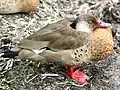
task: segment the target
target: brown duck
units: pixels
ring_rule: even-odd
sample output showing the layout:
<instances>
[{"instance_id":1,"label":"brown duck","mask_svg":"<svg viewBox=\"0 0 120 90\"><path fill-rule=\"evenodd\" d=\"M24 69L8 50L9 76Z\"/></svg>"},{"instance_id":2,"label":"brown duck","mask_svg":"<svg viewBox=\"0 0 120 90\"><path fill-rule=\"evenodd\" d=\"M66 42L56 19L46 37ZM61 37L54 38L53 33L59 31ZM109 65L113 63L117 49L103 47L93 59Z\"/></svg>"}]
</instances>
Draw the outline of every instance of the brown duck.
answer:
<instances>
[{"instance_id":1,"label":"brown duck","mask_svg":"<svg viewBox=\"0 0 120 90\"><path fill-rule=\"evenodd\" d=\"M32 11L36 10L37 5L39 4L39 0L0 0L0 14L8 14L22 12L28 13Z\"/></svg>"},{"instance_id":2,"label":"brown duck","mask_svg":"<svg viewBox=\"0 0 120 90\"><path fill-rule=\"evenodd\" d=\"M18 51L17 58L32 59L30 60L38 61L42 63L50 62L54 63L58 63L58 64L70 66L82 64L83 62L96 61L105 59L110 55L112 54L113 48L113 40L112 33L110 28L104 25L94 16L90 14L84 14L82 15L76 19L76 21L71 23L71 22L68 21L63 19L55 23L50 24L44 27L43 28L32 35L23 40L19 45L20 50ZM3 54L2 57L8 57L12 55L10 53L10 55L6 53L7 54Z\"/></svg>"}]
</instances>

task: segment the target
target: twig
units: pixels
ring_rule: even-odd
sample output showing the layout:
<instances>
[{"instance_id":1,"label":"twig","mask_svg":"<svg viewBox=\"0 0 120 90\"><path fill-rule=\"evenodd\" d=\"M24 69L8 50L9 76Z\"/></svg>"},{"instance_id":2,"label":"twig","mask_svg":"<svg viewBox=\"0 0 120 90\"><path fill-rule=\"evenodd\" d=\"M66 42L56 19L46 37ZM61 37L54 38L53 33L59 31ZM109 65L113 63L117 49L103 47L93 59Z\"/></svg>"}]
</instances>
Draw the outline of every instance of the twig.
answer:
<instances>
[{"instance_id":1,"label":"twig","mask_svg":"<svg viewBox=\"0 0 120 90\"><path fill-rule=\"evenodd\" d=\"M36 75L27 81L26 83L28 83L37 77L38 77L38 74Z\"/></svg>"},{"instance_id":2,"label":"twig","mask_svg":"<svg viewBox=\"0 0 120 90\"><path fill-rule=\"evenodd\" d=\"M43 80L44 79L47 77L58 77L60 75L56 74L52 74L48 73L50 74L41 74Z\"/></svg>"}]
</instances>

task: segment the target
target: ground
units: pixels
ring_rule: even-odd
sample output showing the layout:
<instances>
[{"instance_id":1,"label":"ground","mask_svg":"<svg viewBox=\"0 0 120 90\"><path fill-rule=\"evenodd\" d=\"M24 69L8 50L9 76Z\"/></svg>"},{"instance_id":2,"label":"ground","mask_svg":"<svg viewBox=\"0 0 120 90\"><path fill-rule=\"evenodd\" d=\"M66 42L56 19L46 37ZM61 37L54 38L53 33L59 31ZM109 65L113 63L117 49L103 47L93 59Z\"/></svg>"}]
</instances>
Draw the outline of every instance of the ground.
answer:
<instances>
[{"instance_id":1,"label":"ground","mask_svg":"<svg viewBox=\"0 0 120 90\"><path fill-rule=\"evenodd\" d=\"M62 19L60 18L65 18L71 21L73 20L82 13L91 10L97 14L103 21L111 24L114 35L114 42L115 42L113 55L112 55L107 58L107 62L95 62L87 63L83 69L87 74L91 77L87 84L85 85L84 86L66 76L66 72L64 68L60 66L52 64L46 65L41 65L40 63L34 62L28 60L14 59L4 58L0 58L0 90L120 90L120 58L120 24L119 26L120 20L120 2L116 0L84 0L41 0L38 10L35 14L22 14L24 13L9 15L0 15L0 45L1 43L0 49L1 47L0 52L1 52L7 48L11 48L17 46L18 43L23 39L48 24L56 21Z\"/></svg>"}]
</instances>

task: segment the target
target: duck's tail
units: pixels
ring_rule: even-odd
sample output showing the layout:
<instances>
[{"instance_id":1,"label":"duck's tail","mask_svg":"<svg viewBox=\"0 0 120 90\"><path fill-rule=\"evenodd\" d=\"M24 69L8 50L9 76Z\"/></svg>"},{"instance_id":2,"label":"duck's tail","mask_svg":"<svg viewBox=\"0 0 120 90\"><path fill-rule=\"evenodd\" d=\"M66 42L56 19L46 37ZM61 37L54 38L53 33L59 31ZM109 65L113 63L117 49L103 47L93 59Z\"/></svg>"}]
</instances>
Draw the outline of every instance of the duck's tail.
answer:
<instances>
[{"instance_id":1,"label":"duck's tail","mask_svg":"<svg viewBox=\"0 0 120 90\"><path fill-rule=\"evenodd\" d=\"M7 58L14 58L19 55L17 54L21 51L5 51L7 52L2 52L0 55L0 57Z\"/></svg>"}]
</instances>

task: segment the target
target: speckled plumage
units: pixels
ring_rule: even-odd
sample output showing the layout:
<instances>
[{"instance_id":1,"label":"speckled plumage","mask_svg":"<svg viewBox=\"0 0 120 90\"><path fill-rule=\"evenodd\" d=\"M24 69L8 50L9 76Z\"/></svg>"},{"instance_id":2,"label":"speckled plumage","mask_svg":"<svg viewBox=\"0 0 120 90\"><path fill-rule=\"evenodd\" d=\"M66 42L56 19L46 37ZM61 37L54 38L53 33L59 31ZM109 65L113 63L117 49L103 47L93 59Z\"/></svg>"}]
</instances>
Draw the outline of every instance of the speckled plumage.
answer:
<instances>
[{"instance_id":1,"label":"speckled plumage","mask_svg":"<svg viewBox=\"0 0 120 90\"><path fill-rule=\"evenodd\" d=\"M0 0L0 14L7 14L14 13L23 12L28 13L35 10L37 5L39 4L39 0Z\"/></svg>"},{"instance_id":2,"label":"speckled plumage","mask_svg":"<svg viewBox=\"0 0 120 90\"><path fill-rule=\"evenodd\" d=\"M107 28L99 27L99 23L97 23L97 18L88 14L83 14L76 20L76 24L78 23L81 25L85 25L89 30L86 31L88 32L83 32L85 31L83 26L77 26L77 27L70 22L64 19L52 24L46 26L32 35L28 37L21 42L20 41L19 48L21 48L21 49L18 55L18 57L26 59L29 59L37 61L44 63L48 62L59 63L62 65L67 65L69 66L81 64L84 62L102 60L106 58L110 55L112 54L113 48L113 39L111 30L108 26ZM48 47L47 49L43 47Z\"/></svg>"},{"instance_id":3,"label":"speckled plumage","mask_svg":"<svg viewBox=\"0 0 120 90\"><path fill-rule=\"evenodd\" d=\"M112 54L113 48L113 40L112 33L110 29L111 28L98 28L96 29L92 32L92 33L90 41L85 45L82 47L80 47L75 50L74 51L74 58L79 62L80 60L84 60L84 62L88 62L89 60L94 61L106 59L108 56Z\"/></svg>"}]
</instances>

